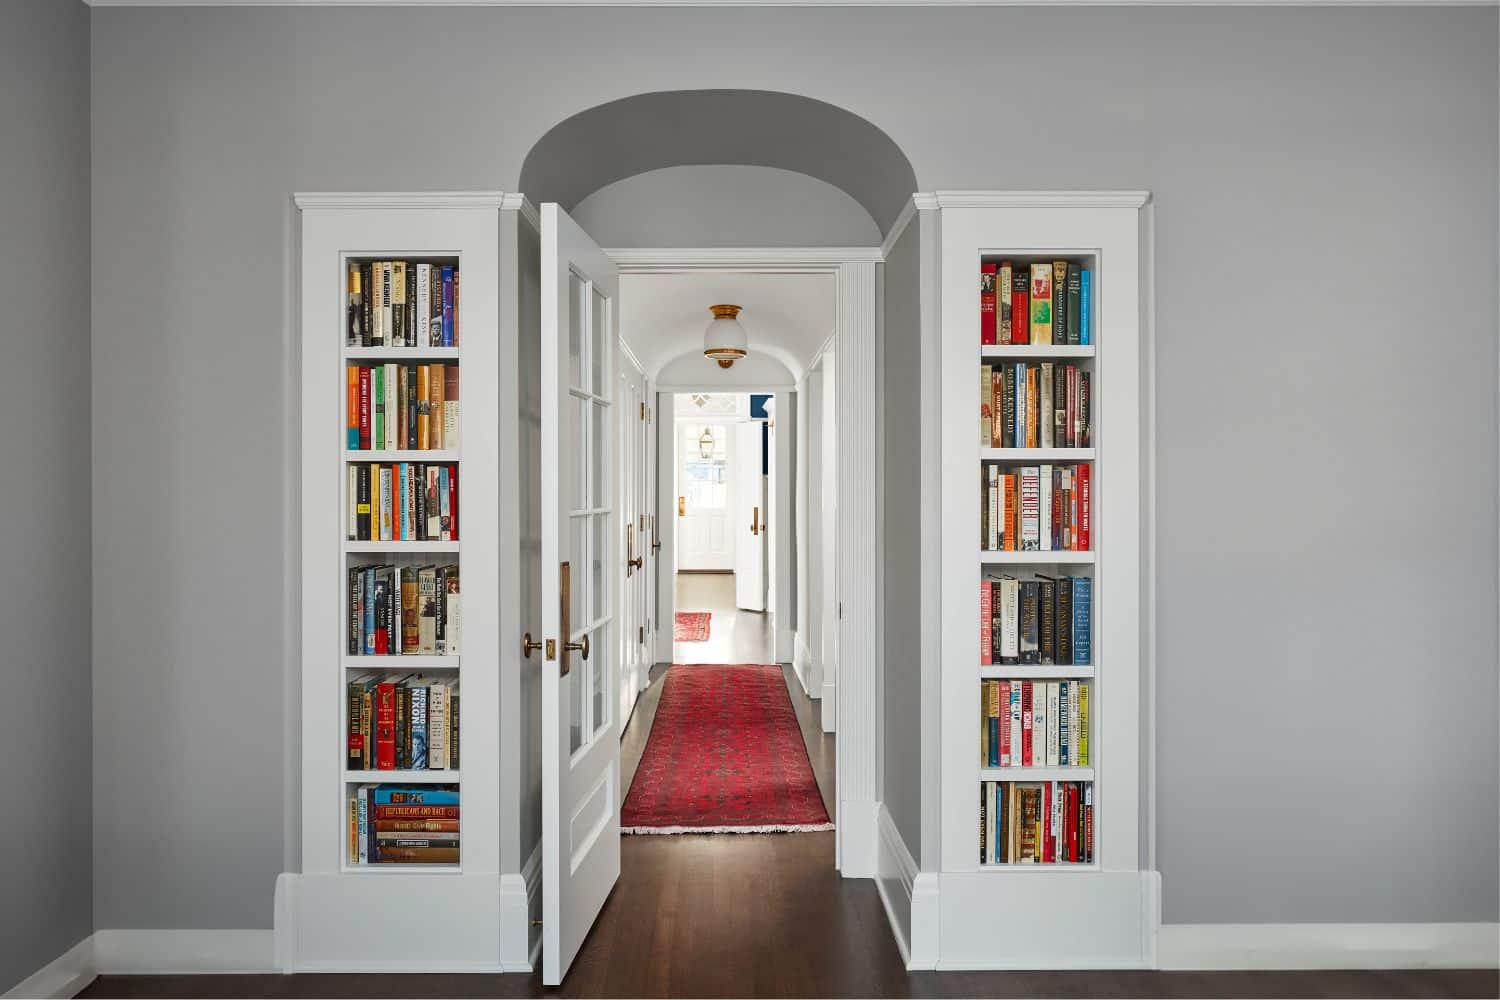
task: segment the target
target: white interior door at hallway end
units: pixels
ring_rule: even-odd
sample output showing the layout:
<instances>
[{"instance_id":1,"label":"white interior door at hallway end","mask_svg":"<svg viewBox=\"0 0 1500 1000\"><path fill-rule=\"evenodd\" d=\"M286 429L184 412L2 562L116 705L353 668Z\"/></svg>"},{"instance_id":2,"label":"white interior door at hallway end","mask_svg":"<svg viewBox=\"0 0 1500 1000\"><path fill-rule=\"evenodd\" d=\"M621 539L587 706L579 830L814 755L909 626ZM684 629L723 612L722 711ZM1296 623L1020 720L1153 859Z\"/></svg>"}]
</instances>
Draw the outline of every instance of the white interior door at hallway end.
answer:
<instances>
[{"instance_id":1,"label":"white interior door at hallway end","mask_svg":"<svg viewBox=\"0 0 1500 1000\"><path fill-rule=\"evenodd\" d=\"M679 423L677 437L678 526L677 569L692 571L728 571L734 569L735 537L732 516L733 478L731 468L733 457L732 424L713 421Z\"/></svg>"},{"instance_id":2,"label":"white interior door at hallway end","mask_svg":"<svg viewBox=\"0 0 1500 1000\"><path fill-rule=\"evenodd\" d=\"M764 427L760 422L735 423L734 482L736 518L735 525L734 568L736 580L736 606L741 609L760 612L766 611L766 557Z\"/></svg>"},{"instance_id":3,"label":"white interior door at hallway end","mask_svg":"<svg viewBox=\"0 0 1500 1000\"><path fill-rule=\"evenodd\" d=\"M542 600L545 647L542 675L542 952L544 985L559 986L620 872L617 610L623 558L619 550L614 415L618 280L613 263L555 203L541 205L541 308Z\"/></svg>"}]
</instances>

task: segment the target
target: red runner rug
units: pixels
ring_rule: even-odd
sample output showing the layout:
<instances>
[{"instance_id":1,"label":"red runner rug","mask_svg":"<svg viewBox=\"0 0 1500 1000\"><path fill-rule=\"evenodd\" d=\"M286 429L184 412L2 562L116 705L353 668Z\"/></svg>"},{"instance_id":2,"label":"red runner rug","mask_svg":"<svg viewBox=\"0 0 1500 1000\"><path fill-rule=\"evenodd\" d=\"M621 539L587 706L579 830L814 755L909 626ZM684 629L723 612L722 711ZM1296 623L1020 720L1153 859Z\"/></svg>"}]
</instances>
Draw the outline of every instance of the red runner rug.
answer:
<instances>
[{"instance_id":1,"label":"red runner rug","mask_svg":"<svg viewBox=\"0 0 1500 1000\"><path fill-rule=\"evenodd\" d=\"M780 667L769 665L677 665L670 666L643 756L622 808L621 832L638 834L799 832L831 829Z\"/></svg>"},{"instance_id":2,"label":"red runner rug","mask_svg":"<svg viewBox=\"0 0 1500 1000\"><path fill-rule=\"evenodd\" d=\"M674 623L674 641L681 642L705 642L709 639L711 612L676 612Z\"/></svg>"}]
</instances>

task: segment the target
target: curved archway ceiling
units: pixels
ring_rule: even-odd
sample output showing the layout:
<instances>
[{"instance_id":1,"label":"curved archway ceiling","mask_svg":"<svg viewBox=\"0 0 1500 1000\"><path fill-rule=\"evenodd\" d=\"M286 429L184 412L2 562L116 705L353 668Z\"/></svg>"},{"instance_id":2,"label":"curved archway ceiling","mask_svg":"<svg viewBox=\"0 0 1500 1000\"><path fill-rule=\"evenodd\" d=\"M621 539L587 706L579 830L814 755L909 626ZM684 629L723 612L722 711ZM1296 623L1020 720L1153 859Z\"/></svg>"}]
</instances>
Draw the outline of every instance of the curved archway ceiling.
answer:
<instances>
[{"instance_id":1,"label":"curved archway ceiling","mask_svg":"<svg viewBox=\"0 0 1500 1000\"><path fill-rule=\"evenodd\" d=\"M533 202L554 201L570 212L587 195L618 180L663 167L689 165L736 164L773 167L803 173L841 188L859 202L886 233L917 186L910 162L890 137L866 119L825 102L794 94L746 90L690 90L635 95L585 110L552 127L530 150L522 167L519 187Z\"/></svg>"}]
</instances>

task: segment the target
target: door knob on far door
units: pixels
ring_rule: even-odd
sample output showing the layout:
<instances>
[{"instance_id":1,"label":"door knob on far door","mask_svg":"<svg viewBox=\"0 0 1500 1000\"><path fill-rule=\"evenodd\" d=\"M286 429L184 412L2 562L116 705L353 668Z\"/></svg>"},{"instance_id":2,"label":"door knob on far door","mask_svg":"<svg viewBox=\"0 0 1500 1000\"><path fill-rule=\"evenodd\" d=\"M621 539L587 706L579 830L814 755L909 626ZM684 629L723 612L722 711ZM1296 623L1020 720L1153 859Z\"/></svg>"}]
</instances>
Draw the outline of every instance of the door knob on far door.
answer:
<instances>
[{"instance_id":1,"label":"door knob on far door","mask_svg":"<svg viewBox=\"0 0 1500 1000\"><path fill-rule=\"evenodd\" d=\"M627 524L626 551L626 574L628 579L634 570L640 570L643 566L643 557L634 556L634 524Z\"/></svg>"},{"instance_id":2,"label":"door knob on far door","mask_svg":"<svg viewBox=\"0 0 1500 1000\"><path fill-rule=\"evenodd\" d=\"M590 649L590 641L589 637L586 633L582 638L582 642L565 642L563 645L566 650L580 652L582 659L586 661L589 659Z\"/></svg>"},{"instance_id":3,"label":"door knob on far door","mask_svg":"<svg viewBox=\"0 0 1500 1000\"><path fill-rule=\"evenodd\" d=\"M677 504L678 516L681 517L685 516L685 497L680 495L678 498Z\"/></svg>"},{"instance_id":4,"label":"door knob on far door","mask_svg":"<svg viewBox=\"0 0 1500 1000\"><path fill-rule=\"evenodd\" d=\"M751 528L752 535L757 535L761 532L761 527L759 507L757 506L753 508L753 516Z\"/></svg>"}]
</instances>

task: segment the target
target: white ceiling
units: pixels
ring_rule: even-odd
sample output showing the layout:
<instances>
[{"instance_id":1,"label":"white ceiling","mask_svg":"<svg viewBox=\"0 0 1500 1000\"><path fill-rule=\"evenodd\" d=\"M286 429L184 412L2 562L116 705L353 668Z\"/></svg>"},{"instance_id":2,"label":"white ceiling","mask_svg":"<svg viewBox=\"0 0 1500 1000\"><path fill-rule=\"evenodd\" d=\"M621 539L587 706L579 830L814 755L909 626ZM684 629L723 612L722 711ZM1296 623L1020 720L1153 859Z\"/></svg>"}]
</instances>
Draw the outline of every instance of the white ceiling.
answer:
<instances>
[{"instance_id":1,"label":"white ceiling","mask_svg":"<svg viewBox=\"0 0 1500 1000\"><path fill-rule=\"evenodd\" d=\"M836 284L834 274L767 274L710 271L679 274L625 274L620 277L620 334L652 378L668 362L685 355L701 355L704 331L711 319L710 304L731 303L744 307L738 318L748 334L748 354L772 357L787 368L793 380L800 379L819 349L833 333L836 316Z\"/></svg>"}]
</instances>

